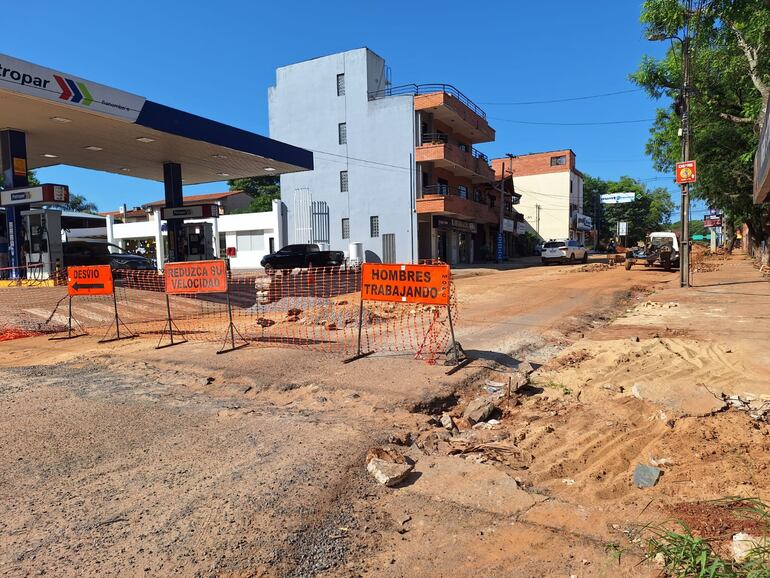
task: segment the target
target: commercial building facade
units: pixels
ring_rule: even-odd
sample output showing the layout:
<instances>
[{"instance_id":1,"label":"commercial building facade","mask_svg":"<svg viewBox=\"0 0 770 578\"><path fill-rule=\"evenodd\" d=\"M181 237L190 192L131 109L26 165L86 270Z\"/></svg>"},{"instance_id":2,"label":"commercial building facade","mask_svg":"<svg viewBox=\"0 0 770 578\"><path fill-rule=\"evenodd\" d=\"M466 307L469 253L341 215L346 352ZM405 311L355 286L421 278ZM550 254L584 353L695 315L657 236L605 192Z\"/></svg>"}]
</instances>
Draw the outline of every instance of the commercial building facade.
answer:
<instances>
[{"instance_id":1,"label":"commercial building facade","mask_svg":"<svg viewBox=\"0 0 770 578\"><path fill-rule=\"evenodd\" d=\"M492 164L498 177L511 170L515 189L521 196L521 202L517 209L522 214L528 231L543 240L556 239L570 239L585 243L593 227L590 216L583 214L584 186L582 173L576 168L576 155L571 149L521 155L510 158L493 159Z\"/></svg>"},{"instance_id":2,"label":"commercial building facade","mask_svg":"<svg viewBox=\"0 0 770 578\"><path fill-rule=\"evenodd\" d=\"M316 242L348 253L352 243L361 243L365 261L414 262L420 259L441 259L451 263L470 263L490 255L500 218L500 196L489 160L472 146L476 143L494 141L495 133L487 122L485 113L454 87L447 85L409 85L391 88L385 60L364 47L282 67L276 70L276 85L269 89L270 135L314 151L314 171L281 176L282 199L287 209L287 234L289 243ZM505 209L512 222L515 218L509 194Z\"/></svg>"}]
</instances>

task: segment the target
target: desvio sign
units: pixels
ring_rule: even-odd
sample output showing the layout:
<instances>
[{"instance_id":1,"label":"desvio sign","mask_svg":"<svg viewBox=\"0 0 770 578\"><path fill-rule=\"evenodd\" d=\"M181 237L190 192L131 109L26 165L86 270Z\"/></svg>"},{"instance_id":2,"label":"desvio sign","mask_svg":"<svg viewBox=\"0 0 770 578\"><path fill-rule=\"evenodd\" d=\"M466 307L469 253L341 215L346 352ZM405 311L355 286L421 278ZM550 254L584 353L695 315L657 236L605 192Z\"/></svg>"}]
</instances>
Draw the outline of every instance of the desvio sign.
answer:
<instances>
[{"instance_id":1,"label":"desvio sign","mask_svg":"<svg viewBox=\"0 0 770 578\"><path fill-rule=\"evenodd\" d=\"M372 263L365 263L362 267L362 299L366 300L424 304L445 306L449 304L450 270L448 265L377 264Z\"/></svg>"},{"instance_id":2,"label":"desvio sign","mask_svg":"<svg viewBox=\"0 0 770 578\"><path fill-rule=\"evenodd\" d=\"M67 271L68 281L68 294L72 296L95 295L111 295L114 291L114 284L110 265L100 265L96 266L80 266L68 267Z\"/></svg>"},{"instance_id":3,"label":"desvio sign","mask_svg":"<svg viewBox=\"0 0 770 578\"><path fill-rule=\"evenodd\" d=\"M221 260L209 260L205 261L169 263L165 265L165 287L166 293L171 294L218 293L227 292L228 288L225 262Z\"/></svg>"}]
</instances>

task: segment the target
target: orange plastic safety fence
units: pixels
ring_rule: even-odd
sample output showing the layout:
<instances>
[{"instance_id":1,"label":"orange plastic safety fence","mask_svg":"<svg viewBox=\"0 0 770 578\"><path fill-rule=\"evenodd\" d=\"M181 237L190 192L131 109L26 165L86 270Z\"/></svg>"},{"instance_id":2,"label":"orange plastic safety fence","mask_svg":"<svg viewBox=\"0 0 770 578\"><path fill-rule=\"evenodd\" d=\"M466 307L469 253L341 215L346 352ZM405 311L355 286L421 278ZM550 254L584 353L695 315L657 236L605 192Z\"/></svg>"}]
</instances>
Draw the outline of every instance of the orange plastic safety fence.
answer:
<instances>
[{"instance_id":1,"label":"orange plastic safety fence","mask_svg":"<svg viewBox=\"0 0 770 578\"><path fill-rule=\"evenodd\" d=\"M189 340L221 342L228 327L228 294L235 327L246 339L260 344L296 347L342 354L354 354L357 347L360 305L361 273L360 268L339 268L333 267L270 272L229 272L229 293L167 295L174 325ZM362 350L368 351L413 354L431 363L447 351L451 340L446 307L365 301L361 323ZM9 329L38 332L58 332L66 330L68 321L68 298L66 286L41 287L0 287L0 331ZM114 274L116 299L121 320L135 333L160 336L168 324L164 274L153 271L116 270ZM112 296L80 296L72 298L73 318L82 329L107 329L115 318ZM457 320L457 304L453 290L451 302L453 320Z\"/></svg>"}]
</instances>

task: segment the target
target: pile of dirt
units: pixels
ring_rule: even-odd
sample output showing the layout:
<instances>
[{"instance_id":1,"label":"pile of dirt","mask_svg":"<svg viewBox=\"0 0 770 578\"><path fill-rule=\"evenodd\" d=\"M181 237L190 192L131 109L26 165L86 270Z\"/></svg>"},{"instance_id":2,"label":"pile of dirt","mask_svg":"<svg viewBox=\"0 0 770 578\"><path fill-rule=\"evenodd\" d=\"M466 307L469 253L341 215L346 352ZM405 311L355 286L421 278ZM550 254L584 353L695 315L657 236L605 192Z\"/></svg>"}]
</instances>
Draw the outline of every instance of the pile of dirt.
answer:
<instances>
[{"instance_id":1,"label":"pile of dirt","mask_svg":"<svg viewBox=\"0 0 770 578\"><path fill-rule=\"evenodd\" d=\"M674 519L685 524L696 535L712 540L729 540L737 533L743 532L755 535L764 535L767 526L756 516L761 516L761 512L754 511L755 504L749 501L741 500L720 500L718 501L682 503L671 505L668 509Z\"/></svg>"},{"instance_id":2,"label":"pile of dirt","mask_svg":"<svg viewBox=\"0 0 770 578\"><path fill-rule=\"evenodd\" d=\"M572 270L572 272L597 272L609 270L611 268L609 264L605 263L593 263L584 265Z\"/></svg>"}]
</instances>

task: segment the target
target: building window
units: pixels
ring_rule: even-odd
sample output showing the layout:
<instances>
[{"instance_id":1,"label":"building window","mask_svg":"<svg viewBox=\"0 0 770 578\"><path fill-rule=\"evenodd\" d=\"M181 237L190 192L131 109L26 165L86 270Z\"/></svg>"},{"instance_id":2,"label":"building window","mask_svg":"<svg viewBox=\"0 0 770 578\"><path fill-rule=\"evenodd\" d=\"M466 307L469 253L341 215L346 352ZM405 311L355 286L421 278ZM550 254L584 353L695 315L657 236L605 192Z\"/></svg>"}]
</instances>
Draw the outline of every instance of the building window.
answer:
<instances>
[{"instance_id":1,"label":"building window","mask_svg":"<svg viewBox=\"0 0 770 578\"><path fill-rule=\"evenodd\" d=\"M460 142L458 143L460 150L462 150L464 152L469 152L469 146L466 144L462 142Z\"/></svg>"},{"instance_id":2,"label":"building window","mask_svg":"<svg viewBox=\"0 0 770 578\"><path fill-rule=\"evenodd\" d=\"M340 171L340 191L343 192L348 192L348 172L349 171L345 170L344 171Z\"/></svg>"},{"instance_id":3,"label":"building window","mask_svg":"<svg viewBox=\"0 0 770 578\"><path fill-rule=\"evenodd\" d=\"M342 74L338 74L336 78L337 80L337 96L341 96L345 95L345 77L344 73Z\"/></svg>"},{"instance_id":4,"label":"building window","mask_svg":"<svg viewBox=\"0 0 770 578\"><path fill-rule=\"evenodd\" d=\"M348 143L347 142L347 138L346 123L339 123L338 126L338 137L339 143L340 145Z\"/></svg>"},{"instance_id":5,"label":"building window","mask_svg":"<svg viewBox=\"0 0 770 578\"><path fill-rule=\"evenodd\" d=\"M379 228L379 216L370 216L370 237L379 237L380 233Z\"/></svg>"},{"instance_id":6,"label":"building window","mask_svg":"<svg viewBox=\"0 0 770 578\"><path fill-rule=\"evenodd\" d=\"M350 229L349 218L342 218L341 221L341 230L342 238L345 239L349 239L350 237Z\"/></svg>"},{"instance_id":7,"label":"building window","mask_svg":"<svg viewBox=\"0 0 770 578\"><path fill-rule=\"evenodd\" d=\"M479 189L475 189L474 194L474 201L478 203L481 203L482 201L482 193Z\"/></svg>"},{"instance_id":8,"label":"building window","mask_svg":"<svg viewBox=\"0 0 770 578\"><path fill-rule=\"evenodd\" d=\"M561 156L550 157L550 165L553 166L561 166L566 165L566 156L563 155Z\"/></svg>"},{"instance_id":9,"label":"building window","mask_svg":"<svg viewBox=\"0 0 770 578\"><path fill-rule=\"evenodd\" d=\"M461 198L466 199L468 198L468 190L466 186L464 185L458 185L457 190L458 190L458 194Z\"/></svg>"}]
</instances>

